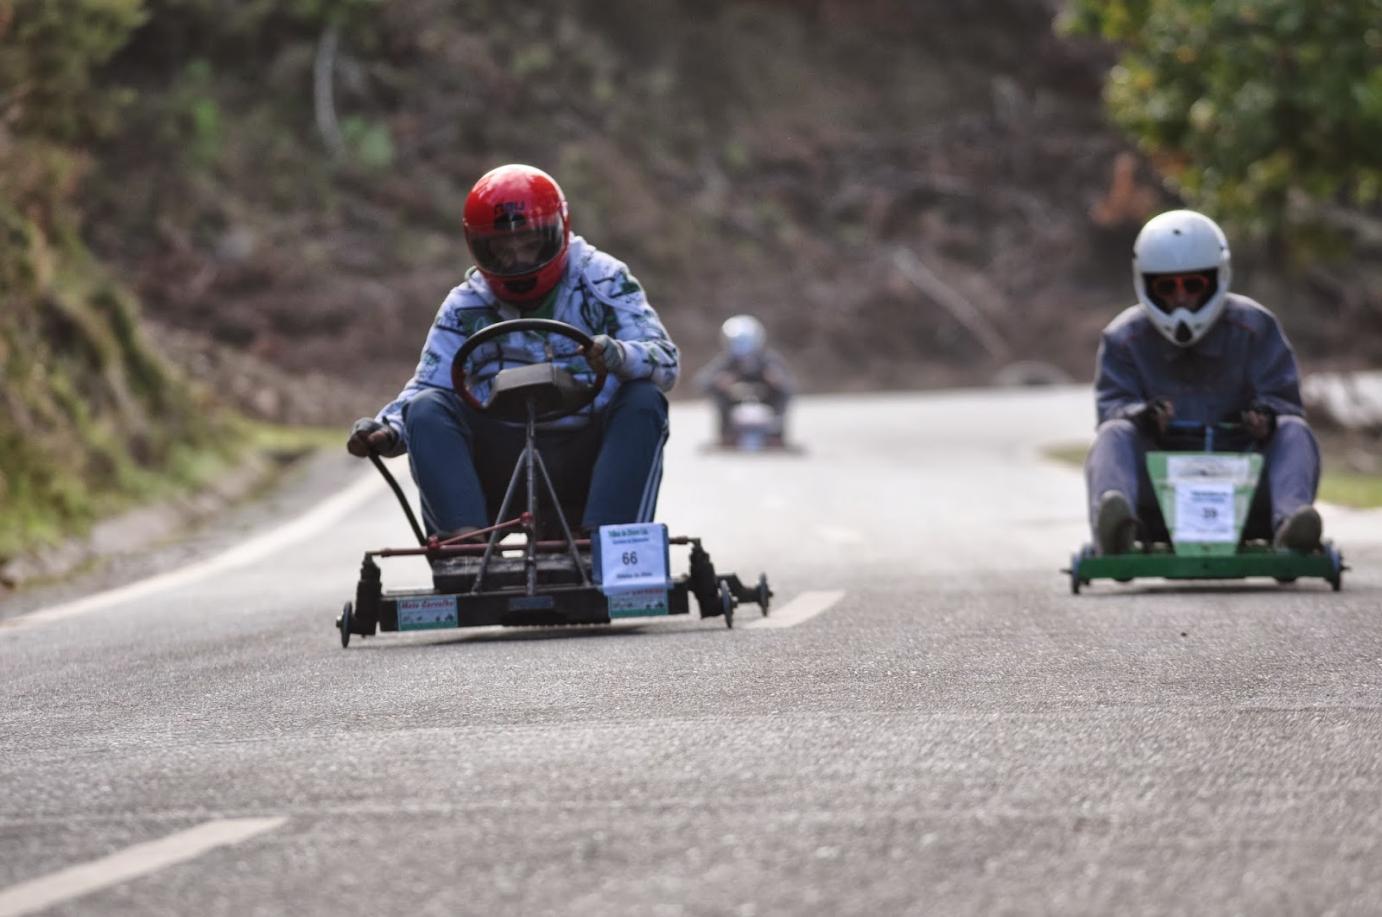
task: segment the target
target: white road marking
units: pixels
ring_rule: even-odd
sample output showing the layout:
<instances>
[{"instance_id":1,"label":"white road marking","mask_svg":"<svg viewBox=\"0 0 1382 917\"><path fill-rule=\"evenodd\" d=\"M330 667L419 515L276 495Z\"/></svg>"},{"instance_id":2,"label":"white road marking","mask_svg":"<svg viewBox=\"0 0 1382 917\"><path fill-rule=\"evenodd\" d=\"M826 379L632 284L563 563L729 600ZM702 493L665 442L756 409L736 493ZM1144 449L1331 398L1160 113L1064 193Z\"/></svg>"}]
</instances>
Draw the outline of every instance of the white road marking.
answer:
<instances>
[{"instance_id":1,"label":"white road marking","mask_svg":"<svg viewBox=\"0 0 1382 917\"><path fill-rule=\"evenodd\" d=\"M154 872L164 867L193 859L214 848L239 843L254 836L277 828L288 820L284 817L215 820L161 839L136 845L106 857L30 880L0 891L0 917L18 917Z\"/></svg>"},{"instance_id":2,"label":"white road marking","mask_svg":"<svg viewBox=\"0 0 1382 917\"><path fill-rule=\"evenodd\" d=\"M743 626L747 628L788 628L804 622L826 611L838 602L846 593L841 590L833 591L810 591L802 593L781 607L773 609L768 617L756 618ZM742 606L745 610L746 614L751 606Z\"/></svg>"},{"instance_id":3,"label":"white road marking","mask_svg":"<svg viewBox=\"0 0 1382 917\"><path fill-rule=\"evenodd\" d=\"M16 631L28 626L74 617L199 580L216 573L262 559L329 526L385 486L381 476L371 473L330 498L296 520L241 544L222 554L168 573L137 581L128 585L63 604L42 609L0 623L0 634Z\"/></svg>"}]
</instances>

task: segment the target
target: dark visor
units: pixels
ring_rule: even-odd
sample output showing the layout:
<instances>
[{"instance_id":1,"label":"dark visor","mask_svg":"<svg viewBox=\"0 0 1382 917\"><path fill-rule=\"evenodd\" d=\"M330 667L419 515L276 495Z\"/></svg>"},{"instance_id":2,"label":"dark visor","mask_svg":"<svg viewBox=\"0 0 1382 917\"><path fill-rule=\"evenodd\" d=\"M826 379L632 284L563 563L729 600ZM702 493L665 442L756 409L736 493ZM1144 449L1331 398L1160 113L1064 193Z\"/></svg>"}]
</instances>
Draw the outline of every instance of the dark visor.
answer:
<instances>
[{"instance_id":1,"label":"dark visor","mask_svg":"<svg viewBox=\"0 0 1382 917\"><path fill-rule=\"evenodd\" d=\"M1144 274L1144 281L1149 295L1159 307L1167 307L1169 298L1182 291L1196 298L1195 306L1190 307L1190 311L1197 311L1210 299L1217 286L1217 270L1195 272L1155 274Z\"/></svg>"},{"instance_id":2,"label":"dark visor","mask_svg":"<svg viewBox=\"0 0 1382 917\"><path fill-rule=\"evenodd\" d=\"M467 232L467 238L472 254L480 270L499 276L517 276L534 272L552 260L560 252L564 238L563 224L558 215L543 220L523 221L511 229L498 229Z\"/></svg>"}]
</instances>

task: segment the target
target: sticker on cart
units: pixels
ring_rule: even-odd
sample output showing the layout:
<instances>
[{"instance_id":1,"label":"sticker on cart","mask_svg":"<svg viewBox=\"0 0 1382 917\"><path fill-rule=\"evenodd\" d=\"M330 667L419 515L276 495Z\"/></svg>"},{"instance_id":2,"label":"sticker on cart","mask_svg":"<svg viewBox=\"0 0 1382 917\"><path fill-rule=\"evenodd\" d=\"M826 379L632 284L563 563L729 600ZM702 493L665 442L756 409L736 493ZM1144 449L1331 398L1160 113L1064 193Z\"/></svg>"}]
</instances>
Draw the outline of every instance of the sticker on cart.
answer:
<instances>
[{"instance_id":1,"label":"sticker on cart","mask_svg":"<svg viewBox=\"0 0 1382 917\"><path fill-rule=\"evenodd\" d=\"M1254 476L1249 458L1241 455L1201 454L1167 456L1167 478L1170 482L1216 480L1227 481L1231 483L1252 483Z\"/></svg>"},{"instance_id":2,"label":"sticker on cart","mask_svg":"<svg viewBox=\"0 0 1382 917\"><path fill-rule=\"evenodd\" d=\"M595 548L595 568L602 591L607 595L635 590L656 588L665 591L668 578L668 539L666 526L659 523L633 524L601 526Z\"/></svg>"},{"instance_id":3,"label":"sticker on cart","mask_svg":"<svg viewBox=\"0 0 1382 917\"><path fill-rule=\"evenodd\" d=\"M1181 481L1175 485L1175 529L1172 539L1177 542L1231 542L1237 539L1234 505L1234 488L1232 483L1224 481L1207 481L1196 483Z\"/></svg>"},{"instance_id":4,"label":"sticker on cart","mask_svg":"<svg viewBox=\"0 0 1382 917\"><path fill-rule=\"evenodd\" d=\"M458 626L457 596L428 596L402 597L396 600L398 631L437 629Z\"/></svg>"},{"instance_id":5,"label":"sticker on cart","mask_svg":"<svg viewBox=\"0 0 1382 917\"><path fill-rule=\"evenodd\" d=\"M643 588L616 592L607 596L610 619L636 617L643 617L669 614L668 591L663 586L654 588Z\"/></svg>"}]
</instances>

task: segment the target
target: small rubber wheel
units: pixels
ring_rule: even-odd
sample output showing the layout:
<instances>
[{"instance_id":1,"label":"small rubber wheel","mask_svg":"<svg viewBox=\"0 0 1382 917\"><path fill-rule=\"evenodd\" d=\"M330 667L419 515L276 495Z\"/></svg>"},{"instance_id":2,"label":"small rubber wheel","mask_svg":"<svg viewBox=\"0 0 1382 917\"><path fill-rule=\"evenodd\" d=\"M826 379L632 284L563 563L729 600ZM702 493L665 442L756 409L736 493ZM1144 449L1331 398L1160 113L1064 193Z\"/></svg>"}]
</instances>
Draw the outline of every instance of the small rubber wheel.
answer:
<instances>
[{"instance_id":1,"label":"small rubber wheel","mask_svg":"<svg viewBox=\"0 0 1382 917\"><path fill-rule=\"evenodd\" d=\"M719 596L722 612L727 628L733 629L733 621L735 602L732 592L727 582L721 580L719 587Z\"/></svg>"},{"instance_id":2,"label":"small rubber wheel","mask_svg":"<svg viewBox=\"0 0 1382 917\"><path fill-rule=\"evenodd\" d=\"M1337 592L1342 590L1342 576L1344 567L1341 553L1331 545L1327 547L1327 554L1331 563L1332 574L1328 579L1333 591Z\"/></svg>"},{"instance_id":3,"label":"small rubber wheel","mask_svg":"<svg viewBox=\"0 0 1382 917\"><path fill-rule=\"evenodd\" d=\"M1081 579L1079 573L1080 563L1082 556L1082 552L1076 552L1072 557L1069 571L1070 577L1070 590L1072 595L1079 595L1081 587Z\"/></svg>"},{"instance_id":4,"label":"small rubber wheel","mask_svg":"<svg viewBox=\"0 0 1382 917\"><path fill-rule=\"evenodd\" d=\"M339 629L341 645L343 649L348 647L350 641L352 620L353 616L353 604L347 600L344 605L341 613L336 622L337 628Z\"/></svg>"},{"instance_id":5,"label":"small rubber wheel","mask_svg":"<svg viewBox=\"0 0 1382 917\"><path fill-rule=\"evenodd\" d=\"M771 598L773 594L768 585L768 581L765 573L760 573L756 591L756 600L760 607L762 615L766 617L769 613Z\"/></svg>"}]
</instances>

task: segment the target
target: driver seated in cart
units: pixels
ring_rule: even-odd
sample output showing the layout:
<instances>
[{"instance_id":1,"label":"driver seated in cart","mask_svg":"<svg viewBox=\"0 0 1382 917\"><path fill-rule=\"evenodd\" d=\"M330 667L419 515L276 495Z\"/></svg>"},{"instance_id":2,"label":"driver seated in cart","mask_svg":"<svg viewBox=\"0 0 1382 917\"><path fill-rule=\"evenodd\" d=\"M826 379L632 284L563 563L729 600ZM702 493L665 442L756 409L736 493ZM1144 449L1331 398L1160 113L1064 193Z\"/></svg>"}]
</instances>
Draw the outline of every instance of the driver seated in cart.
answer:
<instances>
[{"instance_id":1,"label":"driver seated in cart","mask_svg":"<svg viewBox=\"0 0 1382 917\"><path fill-rule=\"evenodd\" d=\"M639 283L624 264L571 232L566 198L553 178L537 168L511 163L481 176L464 203L464 235L475 265L444 300L429 331L415 372L397 397L374 416L356 421L346 445L353 456L408 454L428 534L444 539L488 527L525 442L525 426L488 417L467 405L452 387L451 363L468 336L501 320L542 317L570 324L594 339L589 348L534 332L517 332L476 350L466 371L474 394L484 402L490 382L502 367L553 361L587 384L603 369L609 375L589 409L538 425L537 441L558 494L585 504L580 526L588 532L602 525L652 521L661 478L663 448L669 432L666 393L678 376L678 353Z\"/></svg>"},{"instance_id":2,"label":"driver seated in cart","mask_svg":"<svg viewBox=\"0 0 1382 917\"><path fill-rule=\"evenodd\" d=\"M722 350L697 373L694 382L698 389L710 395L716 405L719 441L726 446L734 443L734 408L748 397L769 407L776 421L773 439L780 445L784 437L785 415L795 387L793 376L783 356L768 344L766 329L758 319L750 315L734 315L721 325Z\"/></svg>"},{"instance_id":3,"label":"driver seated in cart","mask_svg":"<svg viewBox=\"0 0 1382 917\"><path fill-rule=\"evenodd\" d=\"M1207 424L1241 422L1246 448L1261 452L1265 466L1255 505L1264 508L1250 514L1245 537L1272 538L1278 547L1307 553L1320 547L1322 520L1313 506L1321 470L1318 444L1305 420L1295 356L1275 316L1255 300L1230 292L1230 249L1220 226L1202 214L1178 209L1152 218L1142 229L1133 246L1133 281L1138 304L1126 309L1104 329L1098 352L1095 387L1098 429L1085 466L1090 522L1097 548L1101 554L1125 554L1162 524L1145 463L1146 452L1163 447L1171 419Z\"/></svg>"}]
</instances>

